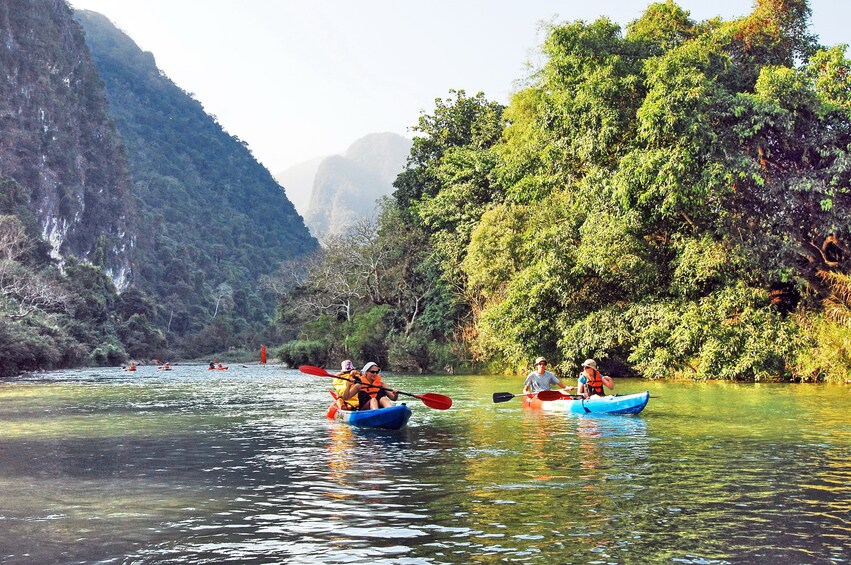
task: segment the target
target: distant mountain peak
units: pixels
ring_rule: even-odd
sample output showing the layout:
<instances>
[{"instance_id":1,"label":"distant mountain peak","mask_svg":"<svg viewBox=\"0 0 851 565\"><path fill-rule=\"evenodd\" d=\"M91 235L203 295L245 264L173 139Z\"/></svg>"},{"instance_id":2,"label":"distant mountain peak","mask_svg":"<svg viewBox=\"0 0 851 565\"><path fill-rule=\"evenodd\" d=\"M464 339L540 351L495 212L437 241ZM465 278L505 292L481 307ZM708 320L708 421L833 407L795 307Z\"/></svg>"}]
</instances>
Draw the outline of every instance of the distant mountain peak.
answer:
<instances>
[{"instance_id":1,"label":"distant mountain peak","mask_svg":"<svg viewBox=\"0 0 851 565\"><path fill-rule=\"evenodd\" d=\"M314 177L309 204L304 220L313 235L317 237L326 233L341 233L361 218L374 216L378 200L393 193L392 183L405 166L412 144L411 140L395 133L385 132L369 134L353 142L344 154L327 157L318 166Z\"/></svg>"}]
</instances>

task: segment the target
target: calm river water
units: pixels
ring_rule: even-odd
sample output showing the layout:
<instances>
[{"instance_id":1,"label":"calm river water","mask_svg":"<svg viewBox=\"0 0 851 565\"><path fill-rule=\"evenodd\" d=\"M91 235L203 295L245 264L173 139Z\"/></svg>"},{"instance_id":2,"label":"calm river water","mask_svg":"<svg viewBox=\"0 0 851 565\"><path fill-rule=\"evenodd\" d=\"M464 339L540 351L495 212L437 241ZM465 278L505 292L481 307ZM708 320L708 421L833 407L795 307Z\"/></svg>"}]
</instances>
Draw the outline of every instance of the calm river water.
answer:
<instances>
[{"instance_id":1,"label":"calm river water","mask_svg":"<svg viewBox=\"0 0 851 565\"><path fill-rule=\"evenodd\" d=\"M615 391L625 393L648 389L655 396L639 416L587 417L522 410L518 399L494 405L493 392L520 392L522 378L386 375L385 382L409 392L446 394L455 400L451 411L431 410L415 398L406 398L414 413L409 427L398 432L363 432L324 418L329 380L275 367L233 366L227 372L182 365L167 373L145 366L135 373L104 369L50 373L0 382L0 561L7 563L485 563L502 561L544 563L849 563L851 554L851 387L808 385L748 385L617 381Z\"/></svg>"}]
</instances>

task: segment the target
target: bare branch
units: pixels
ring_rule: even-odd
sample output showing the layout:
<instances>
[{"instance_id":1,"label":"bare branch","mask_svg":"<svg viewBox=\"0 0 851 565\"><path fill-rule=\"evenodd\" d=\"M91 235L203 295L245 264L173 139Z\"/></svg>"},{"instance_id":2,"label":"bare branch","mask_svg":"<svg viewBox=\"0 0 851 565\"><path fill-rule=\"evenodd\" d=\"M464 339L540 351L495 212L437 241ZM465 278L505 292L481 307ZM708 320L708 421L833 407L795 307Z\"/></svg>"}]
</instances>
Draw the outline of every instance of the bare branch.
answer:
<instances>
[{"instance_id":1,"label":"bare branch","mask_svg":"<svg viewBox=\"0 0 851 565\"><path fill-rule=\"evenodd\" d=\"M0 258L11 260L17 259L23 255L30 249L32 244L23 224L16 216L10 215L0 215Z\"/></svg>"}]
</instances>

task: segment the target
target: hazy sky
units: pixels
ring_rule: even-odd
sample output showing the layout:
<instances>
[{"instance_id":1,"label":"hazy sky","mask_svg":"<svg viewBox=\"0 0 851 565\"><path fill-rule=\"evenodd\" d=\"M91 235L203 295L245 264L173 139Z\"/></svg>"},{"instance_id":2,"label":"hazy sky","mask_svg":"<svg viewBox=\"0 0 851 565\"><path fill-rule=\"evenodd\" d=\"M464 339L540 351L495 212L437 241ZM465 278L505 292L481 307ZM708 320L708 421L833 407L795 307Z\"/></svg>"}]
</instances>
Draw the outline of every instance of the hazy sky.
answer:
<instances>
[{"instance_id":1,"label":"hazy sky","mask_svg":"<svg viewBox=\"0 0 851 565\"><path fill-rule=\"evenodd\" d=\"M471 95L481 91L490 99L506 103L517 82L528 76L527 61L534 60L541 40L540 22L578 20L592 21L604 14L623 26L641 15L650 0L136 0L70 0L72 7L93 10L106 16L146 51L152 52L160 69L178 85L195 96L228 132L247 142L256 157L274 174L312 158L343 152L354 141L368 133L390 131L409 136L422 111L432 112L435 98L449 96L449 89L462 89ZM813 28L824 44L850 43L851 2L844 0L811 0ZM751 0L679 0L697 21L719 15L728 20L751 12Z\"/></svg>"}]
</instances>

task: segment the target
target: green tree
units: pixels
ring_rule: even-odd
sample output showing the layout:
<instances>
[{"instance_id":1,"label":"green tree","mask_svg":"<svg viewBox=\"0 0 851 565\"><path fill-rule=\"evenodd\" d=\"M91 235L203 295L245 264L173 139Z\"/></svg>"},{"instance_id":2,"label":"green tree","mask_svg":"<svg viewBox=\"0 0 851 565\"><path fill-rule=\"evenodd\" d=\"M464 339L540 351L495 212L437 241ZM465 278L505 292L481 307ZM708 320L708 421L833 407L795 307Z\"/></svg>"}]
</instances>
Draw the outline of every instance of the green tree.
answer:
<instances>
[{"instance_id":1,"label":"green tree","mask_svg":"<svg viewBox=\"0 0 851 565\"><path fill-rule=\"evenodd\" d=\"M559 361L565 370L589 354L647 375L761 379L788 376L797 341L795 324L784 315L803 297L799 308L820 310L834 292L818 273L845 271L848 216L846 155L848 129L846 63L840 50L816 51L807 29L809 9L805 1L758 1L752 14L738 20L695 23L673 2L654 4L622 34L608 19L552 26L544 44L545 64L505 110L509 124L500 143L485 149L445 149L434 159L419 162L417 176L432 183L403 203L417 214L433 244L462 271L463 293L474 315L468 335L479 360L517 368L539 353ZM460 193L467 165L487 159L486 175L467 185L481 190L490 184L503 197L478 208L474 192ZM467 236L451 240L444 233L459 227L457 202L472 201ZM457 267L441 265L445 277Z\"/></svg>"}]
</instances>

